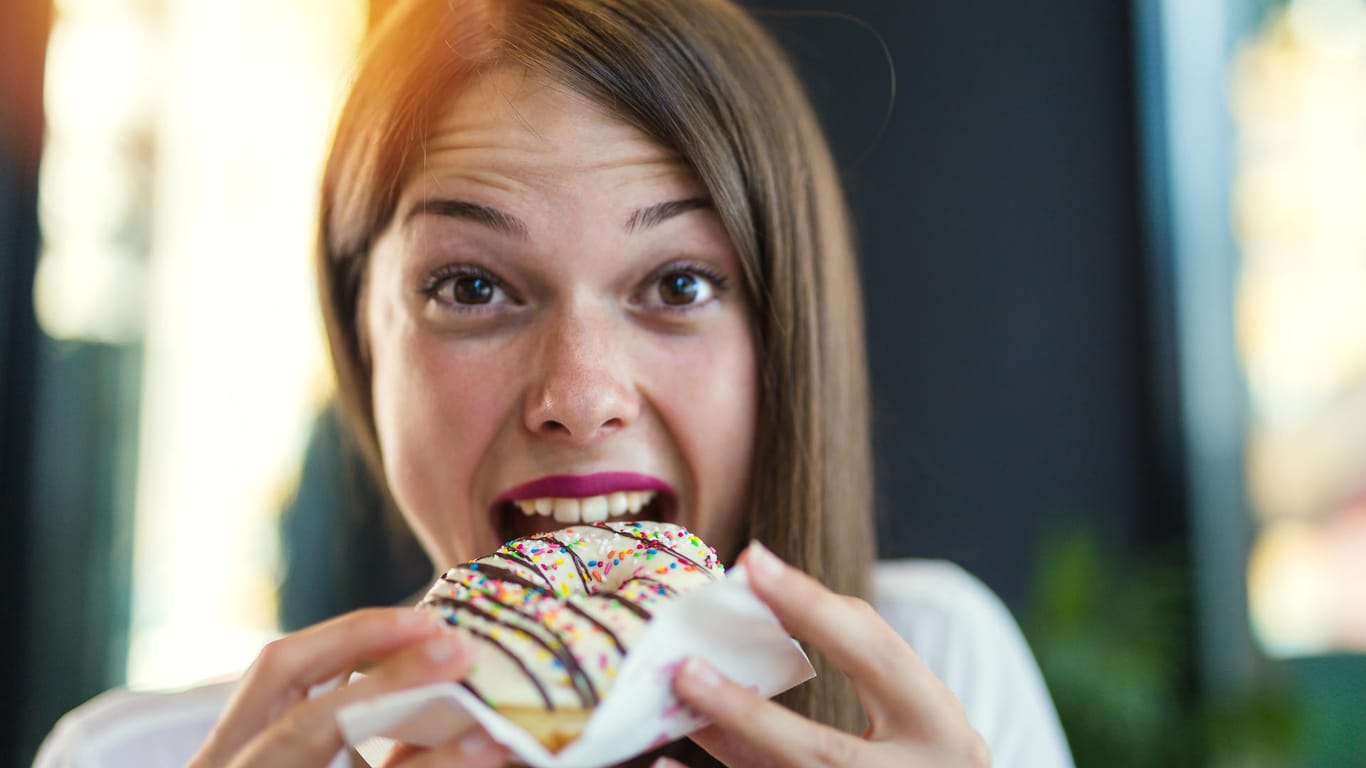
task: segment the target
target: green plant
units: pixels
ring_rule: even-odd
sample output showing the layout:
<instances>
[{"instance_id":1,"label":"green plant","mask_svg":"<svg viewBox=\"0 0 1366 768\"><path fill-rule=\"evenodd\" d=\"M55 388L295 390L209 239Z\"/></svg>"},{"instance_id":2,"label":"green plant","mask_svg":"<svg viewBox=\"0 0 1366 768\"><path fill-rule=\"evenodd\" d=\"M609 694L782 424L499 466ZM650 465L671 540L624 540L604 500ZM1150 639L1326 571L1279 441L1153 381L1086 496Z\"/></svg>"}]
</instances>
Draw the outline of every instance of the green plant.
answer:
<instances>
[{"instance_id":1,"label":"green plant","mask_svg":"<svg viewBox=\"0 0 1366 768\"><path fill-rule=\"evenodd\" d=\"M1289 698L1275 692L1255 691L1226 701L1208 702L1197 696L1193 685L1188 571L1179 564L1158 559L1128 564L1089 528L1047 535L1042 541L1026 631L1052 694L1078 768L1146 766L1237 766L1247 768L1293 765L1300 720Z\"/></svg>"}]
</instances>

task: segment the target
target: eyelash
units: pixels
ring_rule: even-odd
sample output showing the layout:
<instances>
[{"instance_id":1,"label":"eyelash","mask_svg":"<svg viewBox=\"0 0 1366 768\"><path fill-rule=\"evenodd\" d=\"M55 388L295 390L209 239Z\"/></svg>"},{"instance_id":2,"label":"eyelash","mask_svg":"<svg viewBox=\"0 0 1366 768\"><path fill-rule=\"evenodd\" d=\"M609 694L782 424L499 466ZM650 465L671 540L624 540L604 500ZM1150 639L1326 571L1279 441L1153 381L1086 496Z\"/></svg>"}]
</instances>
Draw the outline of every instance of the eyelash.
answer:
<instances>
[{"instance_id":1,"label":"eyelash","mask_svg":"<svg viewBox=\"0 0 1366 768\"><path fill-rule=\"evenodd\" d=\"M671 263L656 271L647 282L651 288L657 288L662 280L669 276L679 274L689 274L700 277L711 283L714 293L713 300L722 295L728 290L728 277L717 269L705 263L689 261ZM692 304L677 306L665 305L669 311L678 312L688 312L700 309L711 302L700 304Z\"/></svg>"},{"instance_id":2,"label":"eyelash","mask_svg":"<svg viewBox=\"0 0 1366 768\"><path fill-rule=\"evenodd\" d=\"M449 264L439 267L427 276L420 288L421 294L429 301L438 301L438 294L452 281L463 277L477 278L488 281L494 289L508 293L504 282L491 272L475 266L462 264ZM441 302L445 306L461 312L474 312L485 311L485 305L481 305Z\"/></svg>"},{"instance_id":3,"label":"eyelash","mask_svg":"<svg viewBox=\"0 0 1366 768\"><path fill-rule=\"evenodd\" d=\"M438 294L453 280L468 277L486 280L497 290L508 293L505 283L493 273L473 265L459 264L448 264L437 268L424 279L419 291L429 301L438 301ZM729 285L729 278L716 268L704 263L688 261L670 263L657 271L646 281L649 288L657 288L662 280L669 276L679 274L691 274L707 280L711 285L714 293L713 300L727 292ZM444 306L463 312L474 312L485 311L485 305L476 305L442 302ZM704 307L711 302L675 306L663 305L668 311L686 313Z\"/></svg>"}]
</instances>

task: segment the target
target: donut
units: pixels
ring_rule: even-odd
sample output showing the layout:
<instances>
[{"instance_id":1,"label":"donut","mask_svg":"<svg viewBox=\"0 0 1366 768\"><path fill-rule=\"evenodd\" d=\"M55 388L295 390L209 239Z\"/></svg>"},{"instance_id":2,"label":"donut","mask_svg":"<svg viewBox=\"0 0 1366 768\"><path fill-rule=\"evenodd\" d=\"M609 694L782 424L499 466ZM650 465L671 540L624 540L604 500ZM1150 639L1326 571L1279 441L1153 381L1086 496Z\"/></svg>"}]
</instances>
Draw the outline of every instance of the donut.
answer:
<instances>
[{"instance_id":1,"label":"donut","mask_svg":"<svg viewBox=\"0 0 1366 768\"><path fill-rule=\"evenodd\" d=\"M473 665L462 685L498 712L523 727L549 749L555 752L576 739L594 708L610 688L623 660L651 617L675 597L720 577L725 572L714 550L680 525L642 521L580 525L505 542L495 553L448 569L431 588L417 608L437 612L449 626L464 629L477 643Z\"/></svg>"}]
</instances>

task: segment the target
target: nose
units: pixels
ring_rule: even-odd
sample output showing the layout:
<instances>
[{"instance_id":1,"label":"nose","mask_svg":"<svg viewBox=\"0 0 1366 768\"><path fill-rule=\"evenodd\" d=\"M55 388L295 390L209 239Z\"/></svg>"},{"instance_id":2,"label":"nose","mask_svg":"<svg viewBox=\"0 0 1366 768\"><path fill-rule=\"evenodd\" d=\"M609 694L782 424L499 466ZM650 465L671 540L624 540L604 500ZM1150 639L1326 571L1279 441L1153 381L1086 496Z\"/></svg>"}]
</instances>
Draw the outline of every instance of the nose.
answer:
<instances>
[{"instance_id":1,"label":"nose","mask_svg":"<svg viewBox=\"0 0 1366 768\"><path fill-rule=\"evenodd\" d=\"M525 425L534 434L577 446L586 446L626 428L636 420L640 411L640 397L624 347L622 320L585 308L568 310L551 319L539 345L536 360L526 361L535 373L526 395Z\"/></svg>"}]
</instances>

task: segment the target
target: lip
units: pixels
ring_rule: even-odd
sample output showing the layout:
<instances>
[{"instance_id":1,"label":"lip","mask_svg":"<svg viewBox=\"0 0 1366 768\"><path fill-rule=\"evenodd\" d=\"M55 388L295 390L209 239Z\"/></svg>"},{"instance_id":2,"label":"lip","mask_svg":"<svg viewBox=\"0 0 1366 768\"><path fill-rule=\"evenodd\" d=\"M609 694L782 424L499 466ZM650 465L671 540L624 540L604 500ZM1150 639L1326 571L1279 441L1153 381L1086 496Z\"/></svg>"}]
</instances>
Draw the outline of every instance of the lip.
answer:
<instances>
[{"instance_id":1,"label":"lip","mask_svg":"<svg viewBox=\"0 0 1366 768\"><path fill-rule=\"evenodd\" d=\"M584 498L617 492L653 490L676 497L675 489L662 479L644 474L624 472L604 472L585 475L555 475L539 478L504 491L495 500L495 504L521 500L552 497L557 498Z\"/></svg>"}]
</instances>

